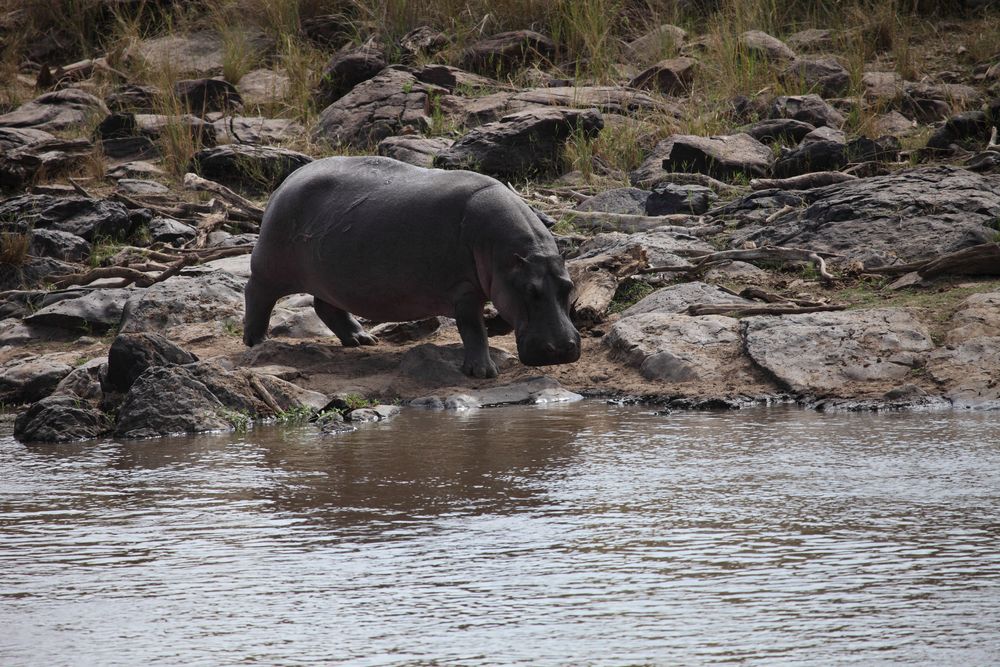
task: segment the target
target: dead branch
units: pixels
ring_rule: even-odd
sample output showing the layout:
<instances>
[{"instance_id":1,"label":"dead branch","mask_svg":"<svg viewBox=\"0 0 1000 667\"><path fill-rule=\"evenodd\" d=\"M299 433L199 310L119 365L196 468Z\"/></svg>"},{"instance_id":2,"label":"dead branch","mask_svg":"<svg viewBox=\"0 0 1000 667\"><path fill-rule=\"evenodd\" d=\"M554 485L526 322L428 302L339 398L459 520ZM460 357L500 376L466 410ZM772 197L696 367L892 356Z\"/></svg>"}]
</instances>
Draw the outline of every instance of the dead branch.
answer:
<instances>
[{"instance_id":1,"label":"dead branch","mask_svg":"<svg viewBox=\"0 0 1000 667\"><path fill-rule=\"evenodd\" d=\"M592 211L579 211L572 209L557 209L548 213L561 219L566 219L575 226L592 231L619 231L630 233L645 231L672 224L677 226L692 227L698 224L700 217L686 214L676 214L660 216L647 216L627 214L620 214Z\"/></svg>"},{"instance_id":2,"label":"dead branch","mask_svg":"<svg viewBox=\"0 0 1000 667\"><path fill-rule=\"evenodd\" d=\"M798 261L807 261L815 264L824 283L828 285L833 284L834 276L827 271L826 263L819 253L806 249L765 246L761 248L740 249L712 252L690 250L677 252L678 255L697 258L691 267L651 267L640 271L640 273L684 272L695 277L716 266L734 261L775 261L779 262Z\"/></svg>"},{"instance_id":3,"label":"dead branch","mask_svg":"<svg viewBox=\"0 0 1000 667\"><path fill-rule=\"evenodd\" d=\"M844 310L847 305L831 305L801 306L787 302L777 304L757 306L749 306L740 303L726 304L694 304L688 307L687 314L694 315L728 314L736 316L769 315L781 315Z\"/></svg>"},{"instance_id":4,"label":"dead branch","mask_svg":"<svg viewBox=\"0 0 1000 667\"><path fill-rule=\"evenodd\" d=\"M997 142L998 136L998 129L995 125L991 130L991 135L986 148L987 151L1000 151L1000 143Z\"/></svg>"},{"instance_id":5,"label":"dead branch","mask_svg":"<svg viewBox=\"0 0 1000 667\"><path fill-rule=\"evenodd\" d=\"M770 292L758 287L747 287L736 295L749 300L758 300L770 303L790 303L802 307L812 307L828 305L824 302L783 296Z\"/></svg>"},{"instance_id":6,"label":"dead branch","mask_svg":"<svg viewBox=\"0 0 1000 667\"><path fill-rule=\"evenodd\" d=\"M857 176L834 171L825 171L805 174L793 177L781 179L751 179L750 188L755 191L767 189L796 190L805 190L834 184L852 180L857 180Z\"/></svg>"},{"instance_id":7,"label":"dead branch","mask_svg":"<svg viewBox=\"0 0 1000 667\"><path fill-rule=\"evenodd\" d=\"M66 275L51 283L57 288L63 288L75 285L86 285L100 279L119 278L126 282L107 285L111 287L123 287L133 283L141 287L147 287L155 282L154 277L139 270L123 266L97 267L83 273Z\"/></svg>"},{"instance_id":8,"label":"dead branch","mask_svg":"<svg viewBox=\"0 0 1000 667\"><path fill-rule=\"evenodd\" d=\"M86 198L91 199L93 198L91 194L81 185L77 181L76 179L70 177L68 180L70 184L77 193Z\"/></svg>"},{"instance_id":9,"label":"dead branch","mask_svg":"<svg viewBox=\"0 0 1000 667\"><path fill-rule=\"evenodd\" d=\"M242 210L259 222L262 218L264 210L249 200L230 189L218 183L203 178L193 173L186 173L184 177L184 185L186 189L211 192L217 195L231 205Z\"/></svg>"},{"instance_id":10,"label":"dead branch","mask_svg":"<svg viewBox=\"0 0 1000 667\"><path fill-rule=\"evenodd\" d=\"M926 278L944 274L967 275L1000 275L1000 243L994 242L969 247L929 260L866 269L867 272L885 275L898 275L915 272Z\"/></svg>"},{"instance_id":11,"label":"dead branch","mask_svg":"<svg viewBox=\"0 0 1000 667\"><path fill-rule=\"evenodd\" d=\"M786 205L774 213L768 216L765 220L765 224L770 224L782 216L795 210L796 210L794 206L790 205Z\"/></svg>"},{"instance_id":12,"label":"dead branch","mask_svg":"<svg viewBox=\"0 0 1000 667\"><path fill-rule=\"evenodd\" d=\"M574 300L572 306L572 318L577 325L586 327L603 321L621 281L638 272L648 264L645 249L640 245L636 244L611 254L603 254L583 259L570 260L566 265L574 286Z\"/></svg>"},{"instance_id":13,"label":"dead branch","mask_svg":"<svg viewBox=\"0 0 1000 667\"><path fill-rule=\"evenodd\" d=\"M639 187L650 189L662 183L687 184L700 185L711 189L721 196L739 196L744 190L739 187L728 184L701 173L668 172L651 179L635 184Z\"/></svg>"}]
</instances>

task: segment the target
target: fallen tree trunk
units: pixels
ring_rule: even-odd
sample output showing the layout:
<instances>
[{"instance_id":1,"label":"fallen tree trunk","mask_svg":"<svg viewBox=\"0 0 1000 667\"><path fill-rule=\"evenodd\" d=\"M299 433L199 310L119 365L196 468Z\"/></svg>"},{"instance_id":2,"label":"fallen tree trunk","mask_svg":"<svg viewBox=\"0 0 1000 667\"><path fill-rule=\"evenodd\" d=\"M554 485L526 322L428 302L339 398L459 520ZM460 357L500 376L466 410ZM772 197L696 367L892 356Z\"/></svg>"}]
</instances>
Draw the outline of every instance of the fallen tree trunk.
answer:
<instances>
[{"instance_id":1,"label":"fallen tree trunk","mask_svg":"<svg viewBox=\"0 0 1000 667\"><path fill-rule=\"evenodd\" d=\"M184 188L191 190L212 192L231 205L243 211L249 216L259 222L262 218L264 210L252 202L227 187L215 182L201 177L193 173L186 173L184 177Z\"/></svg>"},{"instance_id":2,"label":"fallen tree trunk","mask_svg":"<svg viewBox=\"0 0 1000 667\"><path fill-rule=\"evenodd\" d=\"M643 273L677 272L697 276L719 265L735 261L753 262L758 261L775 261L779 262L798 261L810 262L815 264L823 282L828 285L833 284L834 276L828 272L825 261L818 252L806 249L765 246L760 248L738 249L714 252L678 250L676 254L695 259L692 267L651 267L638 272Z\"/></svg>"},{"instance_id":3,"label":"fallen tree trunk","mask_svg":"<svg viewBox=\"0 0 1000 667\"><path fill-rule=\"evenodd\" d=\"M919 273L921 277L927 278L945 274L964 275L1000 275L1000 243L994 242L969 247L932 259L895 265L866 269L865 272L886 275L900 275L913 272Z\"/></svg>"},{"instance_id":4,"label":"fallen tree trunk","mask_svg":"<svg viewBox=\"0 0 1000 667\"><path fill-rule=\"evenodd\" d=\"M648 216L629 214L620 214L592 211L579 211L572 209L556 209L548 213L561 219L565 220L577 227L591 231L605 232L618 231L630 233L646 231L667 225L686 227L696 227L701 219L698 215L676 214L660 216Z\"/></svg>"},{"instance_id":5,"label":"fallen tree trunk","mask_svg":"<svg viewBox=\"0 0 1000 667\"><path fill-rule=\"evenodd\" d=\"M86 285L100 279L113 278L121 278L119 282L101 286L108 288L122 288L134 284L140 287L148 287L176 275L185 267L228 257L248 254L253 251L253 246L236 246L238 247L211 249L205 253L189 253L173 262L157 275L129 266L112 266L95 268L83 273L64 276L52 283L55 288L63 288L76 285Z\"/></svg>"},{"instance_id":6,"label":"fallen tree trunk","mask_svg":"<svg viewBox=\"0 0 1000 667\"><path fill-rule=\"evenodd\" d=\"M648 263L644 248L639 245L633 245L615 254L604 254L589 258L568 261L566 266L575 287L575 294L571 309L573 322L581 327L588 327L604 321L609 307L621 281L641 271Z\"/></svg>"},{"instance_id":7,"label":"fallen tree trunk","mask_svg":"<svg viewBox=\"0 0 1000 667\"><path fill-rule=\"evenodd\" d=\"M742 303L724 304L693 304L686 309L688 314L695 315L727 314L737 316L768 315L781 315L844 310L847 305L828 305L801 306L794 303L783 303L755 306L748 306Z\"/></svg>"},{"instance_id":8,"label":"fallen tree trunk","mask_svg":"<svg viewBox=\"0 0 1000 667\"><path fill-rule=\"evenodd\" d=\"M805 190L853 180L857 180L857 176L835 171L825 171L804 174L788 178L778 179L751 179L750 188L755 191L767 189L798 190Z\"/></svg>"}]
</instances>

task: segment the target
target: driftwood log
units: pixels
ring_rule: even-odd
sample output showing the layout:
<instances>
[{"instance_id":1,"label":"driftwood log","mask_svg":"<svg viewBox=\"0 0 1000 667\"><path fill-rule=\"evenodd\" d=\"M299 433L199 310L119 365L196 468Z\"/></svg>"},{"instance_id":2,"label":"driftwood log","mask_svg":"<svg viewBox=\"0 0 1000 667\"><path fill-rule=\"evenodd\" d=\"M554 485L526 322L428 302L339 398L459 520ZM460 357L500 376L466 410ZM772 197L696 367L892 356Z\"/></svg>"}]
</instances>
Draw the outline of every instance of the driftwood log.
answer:
<instances>
[{"instance_id":1,"label":"driftwood log","mask_svg":"<svg viewBox=\"0 0 1000 667\"><path fill-rule=\"evenodd\" d=\"M802 190L825 186L857 179L857 176L834 171L825 171L805 174L793 177L780 179L751 179L750 187L753 191L768 189L795 190Z\"/></svg>"},{"instance_id":2,"label":"driftwood log","mask_svg":"<svg viewBox=\"0 0 1000 667\"><path fill-rule=\"evenodd\" d=\"M659 216L648 216L629 214L621 214L593 211L579 211L571 209L556 209L547 212L559 219L567 221L579 228L597 232L606 232L619 231L629 233L641 232L669 225L685 227L699 227L701 219L699 216L684 214L675 214Z\"/></svg>"},{"instance_id":3,"label":"driftwood log","mask_svg":"<svg viewBox=\"0 0 1000 667\"><path fill-rule=\"evenodd\" d=\"M637 244L613 254L603 254L588 258L567 261L566 266L575 287L575 295L571 311L572 319L577 326L588 327L604 321L609 307L617 291L620 282L641 271L649 265L644 248Z\"/></svg>"},{"instance_id":4,"label":"driftwood log","mask_svg":"<svg viewBox=\"0 0 1000 667\"><path fill-rule=\"evenodd\" d=\"M809 306L802 306L792 303L779 303L757 306L749 306L743 303L726 304L721 302L713 304L693 304L686 309L688 314L695 315L727 314L737 316L768 315L781 315L844 310L848 306L828 304Z\"/></svg>"},{"instance_id":5,"label":"driftwood log","mask_svg":"<svg viewBox=\"0 0 1000 667\"><path fill-rule=\"evenodd\" d=\"M994 242L969 247L928 260L866 269L866 273L872 273L884 275L901 275L916 272L922 278L928 278L946 274L959 275L1000 275L1000 243Z\"/></svg>"},{"instance_id":6,"label":"driftwood log","mask_svg":"<svg viewBox=\"0 0 1000 667\"><path fill-rule=\"evenodd\" d=\"M824 284L831 285L836 278L828 272L824 258L818 252L806 249L771 246L758 248L738 249L714 252L679 250L677 254L693 259L691 267L650 267L639 271L639 273L659 273L668 272L681 273L691 276L699 276L714 267L736 261L754 262L758 261L777 262L810 262L815 264ZM828 257L834 255L827 253Z\"/></svg>"}]
</instances>

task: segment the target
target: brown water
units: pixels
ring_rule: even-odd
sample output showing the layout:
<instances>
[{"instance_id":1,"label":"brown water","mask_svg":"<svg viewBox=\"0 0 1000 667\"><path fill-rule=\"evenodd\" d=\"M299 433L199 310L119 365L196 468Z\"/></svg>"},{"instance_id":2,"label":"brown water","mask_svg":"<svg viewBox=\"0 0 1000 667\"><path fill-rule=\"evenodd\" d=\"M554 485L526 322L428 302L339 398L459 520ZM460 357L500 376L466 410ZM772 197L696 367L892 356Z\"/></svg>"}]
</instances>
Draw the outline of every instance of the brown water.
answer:
<instances>
[{"instance_id":1,"label":"brown water","mask_svg":"<svg viewBox=\"0 0 1000 667\"><path fill-rule=\"evenodd\" d=\"M569 406L488 409L461 415L409 410L390 423L344 436L318 437L309 427L257 429L247 434L154 441L29 447L0 438L0 665L556 664L986 664L1000 662L1000 418L989 413L823 414L786 409L656 415L649 409L585 402Z\"/></svg>"}]
</instances>

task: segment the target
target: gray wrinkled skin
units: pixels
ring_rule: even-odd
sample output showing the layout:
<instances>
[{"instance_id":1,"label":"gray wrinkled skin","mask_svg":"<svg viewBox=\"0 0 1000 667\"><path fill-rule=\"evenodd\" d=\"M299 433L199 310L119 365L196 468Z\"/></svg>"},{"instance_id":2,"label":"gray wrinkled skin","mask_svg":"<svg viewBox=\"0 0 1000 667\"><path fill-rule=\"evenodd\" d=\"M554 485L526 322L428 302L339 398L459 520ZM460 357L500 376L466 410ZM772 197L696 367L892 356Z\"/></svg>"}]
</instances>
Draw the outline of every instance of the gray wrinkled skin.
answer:
<instances>
[{"instance_id":1,"label":"gray wrinkled skin","mask_svg":"<svg viewBox=\"0 0 1000 667\"><path fill-rule=\"evenodd\" d=\"M580 339L568 316L572 285L552 237L529 207L497 180L474 172L425 169L383 157L333 157L314 162L294 172L273 194L265 212L258 241L251 259L251 277L246 288L245 343L252 346L265 339L269 317L277 298L302 291L314 295L316 313L345 346L377 344L350 313L378 321L408 321L436 315L455 317L465 349L463 372L474 377L496 377L497 370L489 355L482 308L489 299L514 330L521 362L532 366L575 362L580 356Z\"/></svg>"}]
</instances>

